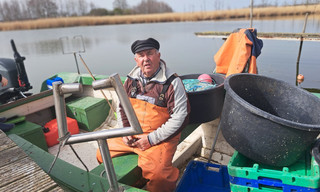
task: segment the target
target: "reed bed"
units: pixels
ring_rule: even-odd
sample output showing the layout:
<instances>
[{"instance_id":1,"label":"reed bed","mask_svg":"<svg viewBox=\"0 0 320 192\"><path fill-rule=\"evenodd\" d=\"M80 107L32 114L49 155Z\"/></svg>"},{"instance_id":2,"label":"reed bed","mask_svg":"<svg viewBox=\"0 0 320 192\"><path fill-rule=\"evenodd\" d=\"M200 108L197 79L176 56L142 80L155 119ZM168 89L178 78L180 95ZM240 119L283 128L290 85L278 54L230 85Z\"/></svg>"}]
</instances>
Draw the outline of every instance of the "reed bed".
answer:
<instances>
[{"instance_id":1,"label":"reed bed","mask_svg":"<svg viewBox=\"0 0 320 192\"><path fill-rule=\"evenodd\" d=\"M250 18L250 11L249 7L244 9L199 12L185 13L168 13L158 14L136 15L112 16L99 16L101 17L93 16L74 17L60 18L53 18L32 20L8 22L0 22L0 31L17 30L29 30L47 28L57 28L79 26L109 25L118 24L152 23L161 22L176 22L191 21L214 20L246 19ZM276 17L301 16L308 12L313 15L320 16L320 4L316 5L300 6L276 7L254 8L253 13L253 18L256 19L272 18Z\"/></svg>"}]
</instances>

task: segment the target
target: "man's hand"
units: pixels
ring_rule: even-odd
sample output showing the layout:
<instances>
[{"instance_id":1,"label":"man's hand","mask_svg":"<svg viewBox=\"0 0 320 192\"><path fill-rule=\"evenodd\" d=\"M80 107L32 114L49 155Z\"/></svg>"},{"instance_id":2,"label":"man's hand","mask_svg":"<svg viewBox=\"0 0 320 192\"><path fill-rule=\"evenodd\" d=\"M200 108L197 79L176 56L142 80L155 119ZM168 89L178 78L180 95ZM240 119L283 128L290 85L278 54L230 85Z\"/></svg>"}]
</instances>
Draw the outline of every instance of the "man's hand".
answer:
<instances>
[{"instance_id":1,"label":"man's hand","mask_svg":"<svg viewBox=\"0 0 320 192\"><path fill-rule=\"evenodd\" d=\"M127 136L123 137L123 140L125 144L131 147L137 147L141 150L143 151L149 149L151 146L148 139L147 135L138 135L134 137L131 136Z\"/></svg>"},{"instance_id":2,"label":"man's hand","mask_svg":"<svg viewBox=\"0 0 320 192\"><path fill-rule=\"evenodd\" d=\"M131 144L133 144L132 140L133 142L133 137L131 136L127 136L123 137L123 142L127 145L132 147L133 145Z\"/></svg>"},{"instance_id":3,"label":"man's hand","mask_svg":"<svg viewBox=\"0 0 320 192\"><path fill-rule=\"evenodd\" d=\"M140 150L144 151L150 148L151 146L148 139L147 135L137 135L136 137L138 140L136 142L132 143L140 149Z\"/></svg>"},{"instance_id":4,"label":"man's hand","mask_svg":"<svg viewBox=\"0 0 320 192\"><path fill-rule=\"evenodd\" d=\"M6 86L8 84L8 80L4 77L2 75L2 82L1 80L2 87Z\"/></svg>"}]
</instances>

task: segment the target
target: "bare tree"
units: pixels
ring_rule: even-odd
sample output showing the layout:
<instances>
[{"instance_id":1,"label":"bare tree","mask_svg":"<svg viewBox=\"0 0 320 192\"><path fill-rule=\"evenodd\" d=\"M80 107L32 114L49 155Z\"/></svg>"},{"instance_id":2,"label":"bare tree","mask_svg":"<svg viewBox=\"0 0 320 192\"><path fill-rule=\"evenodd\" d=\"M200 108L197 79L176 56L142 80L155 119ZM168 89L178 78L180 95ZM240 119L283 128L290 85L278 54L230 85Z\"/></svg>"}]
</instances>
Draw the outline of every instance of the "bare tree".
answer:
<instances>
[{"instance_id":1,"label":"bare tree","mask_svg":"<svg viewBox=\"0 0 320 192\"><path fill-rule=\"evenodd\" d=\"M116 9L124 10L128 9L129 6L128 5L126 0L114 0L113 4L113 8Z\"/></svg>"},{"instance_id":2,"label":"bare tree","mask_svg":"<svg viewBox=\"0 0 320 192\"><path fill-rule=\"evenodd\" d=\"M56 17L58 14L57 10L58 10L56 3L51 0L30 0L27 2L27 6L29 7L30 16L31 14L32 18L41 18Z\"/></svg>"},{"instance_id":3,"label":"bare tree","mask_svg":"<svg viewBox=\"0 0 320 192\"><path fill-rule=\"evenodd\" d=\"M0 4L0 15L3 21L10 21L27 19L27 15L25 13L26 8L24 3L17 0L13 0L8 2L6 1L4 1L4 2Z\"/></svg>"},{"instance_id":4,"label":"bare tree","mask_svg":"<svg viewBox=\"0 0 320 192\"><path fill-rule=\"evenodd\" d=\"M155 0L142 0L141 3L134 7L133 9L135 13L145 14L154 13L158 13L173 12L172 8L167 4L163 2L159 2Z\"/></svg>"},{"instance_id":5,"label":"bare tree","mask_svg":"<svg viewBox=\"0 0 320 192\"><path fill-rule=\"evenodd\" d=\"M78 0L79 10L80 15L84 15L88 13L88 7L89 7L87 2L84 0Z\"/></svg>"}]
</instances>

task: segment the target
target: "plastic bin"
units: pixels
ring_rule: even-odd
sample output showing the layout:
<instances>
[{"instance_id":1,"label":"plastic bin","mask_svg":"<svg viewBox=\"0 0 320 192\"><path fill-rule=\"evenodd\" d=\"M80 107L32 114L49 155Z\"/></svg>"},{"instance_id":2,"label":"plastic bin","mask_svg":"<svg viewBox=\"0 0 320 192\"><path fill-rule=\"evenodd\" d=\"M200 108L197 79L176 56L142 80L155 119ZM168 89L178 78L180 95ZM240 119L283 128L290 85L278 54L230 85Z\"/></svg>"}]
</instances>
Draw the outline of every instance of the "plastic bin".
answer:
<instances>
[{"instance_id":1,"label":"plastic bin","mask_svg":"<svg viewBox=\"0 0 320 192\"><path fill-rule=\"evenodd\" d=\"M14 134L15 134L21 137L35 145L42 149L46 151L48 151L48 147L47 147L44 134L42 128L42 126L28 121L21 121L23 122L16 123L14 128L12 129L8 132L6 132L7 135Z\"/></svg>"},{"instance_id":2,"label":"plastic bin","mask_svg":"<svg viewBox=\"0 0 320 192\"><path fill-rule=\"evenodd\" d=\"M224 86L224 82L225 78L223 75L219 74L210 74L211 78L217 83L217 86L212 89L205 90L194 92L187 93L191 108L190 116L189 119L189 124L203 123L211 121L219 117L221 113L224 101L225 93ZM187 74L189 75L184 75L180 76L181 80L188 79L196 79L202 74Z\"/></svg>"},{"instance_id":3,"label":"plastic bin","mask_svg":"<svg viewBox=\"0 0 320 192\"><path fill-rule=\"evenodd\" d=\"M232 188L236 187L241 189L241 191L245 191L246 192L251 191L254 189L258 189L262 191L273 191L298 192L298 191L319 192L320 188L315 189L313 188L303 187L292 185L283 184L280 180L265 178L259 178L258 180L254 180L236 177L230 177L230 184L234 184L237 185ZM235 191L240 191L238 190L232 190Z\"/></svg>"},{"instance_id":4,"label":"plastic bin","mask_svg":"<svg viewBox=\"0 0 320 192\"><path fill-rule=\"evenodd\" d=\"M240 185L238 185L230 183L230 187L232 192L281 192L279 191L284 192L319 192L319 189L314 189L301 187L293 186L284 186L281 188L273 187L271 186L267 187L263 187L263 186L259 188L252 187Z\"/></svg>"},{"instance_id":5,"label":"plastic bin","mask_svg":"<svg viewBox=\"0 0 320 192\"><path fill-rule=\"evenodd\" d=\"M208 163L196 161L191 161L188 165L177 187L176 192L209 192L207 191L213 192L217 191L218 192L230 192L229 177L228 173L227 166Z\"/></svg>"},{"instance_id":6,"label":"plastic bin","mask_svg":"<svg viewBox=\"0 0 320 192\"><path fill-rule=\"evenodd\" d=\"M268 165L260 164L248 158L236 151L235 151L232 157L229 162L228 167L228 172L230 176L230 183L233 184L256 188L262 188L262 187L270 189L271 188L280 191L285 189L295 191L295 190L320 191L320 175L319 166L307 150L305 156L292 165L287 167L275 167Z\"/></svg>"},{"instance_id":7,"label":"plastic bin","mask_svg":"<svg viewBox=\"0 0 320 192\"><path fill-rule=\"evenodd\" d=\"M47 79L46 82L48 89L52 89L53 87L53 82L55 82L59 81L63 83L64 83L63 79L60 77L55 77L51 79Z\"/></svg>"}]
</instances>

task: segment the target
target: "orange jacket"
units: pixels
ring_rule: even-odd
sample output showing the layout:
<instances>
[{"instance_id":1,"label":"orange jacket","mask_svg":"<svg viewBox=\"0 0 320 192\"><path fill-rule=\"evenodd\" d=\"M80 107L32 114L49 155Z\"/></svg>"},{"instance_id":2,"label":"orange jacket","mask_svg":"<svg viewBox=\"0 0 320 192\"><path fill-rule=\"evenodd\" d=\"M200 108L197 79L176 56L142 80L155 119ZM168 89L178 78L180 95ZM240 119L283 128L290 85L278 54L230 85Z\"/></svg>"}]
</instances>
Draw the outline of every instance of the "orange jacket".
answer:
<instances>
[{"instance_id":1,"label":"orange jacket","mask_svg":"<svg viewBox=\"0 0 320 192\"><path fill-rule=\"evenodd\" d=\"M240 73L245 72L252 73L256 74L257 72L256 58L260 55L263 44L262 40L258 39L256 33L256 29L238 29L233 31L219 50L214 56L214 60L216 64L216 72L219 73L226 74L226 76L236 73ZM249 67L248 71L244 71L248 62Z\"/></svg>"}]
</instances>

